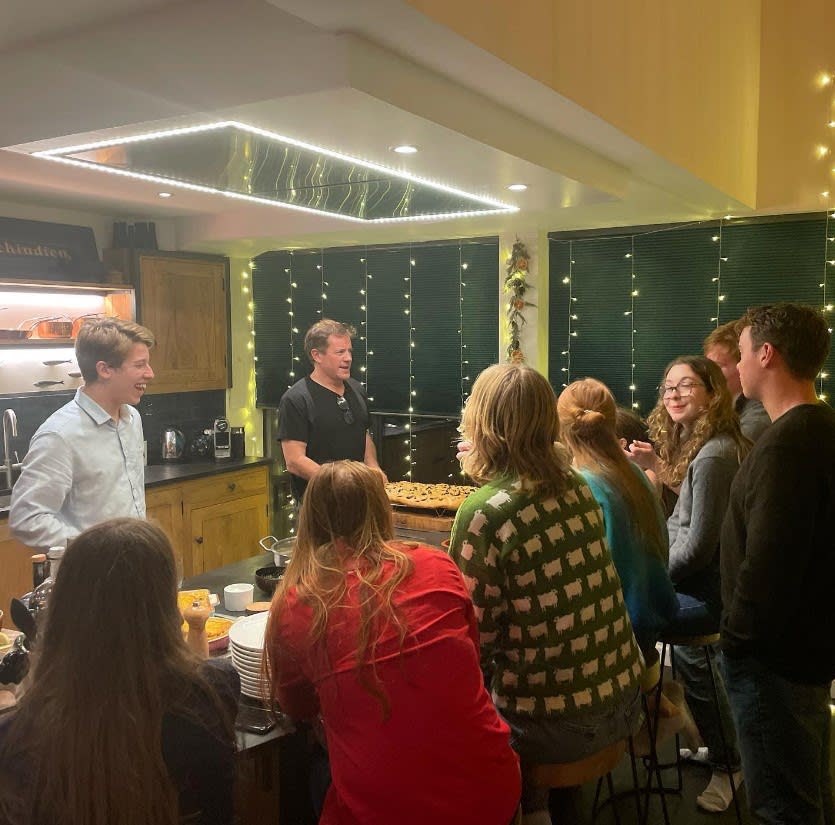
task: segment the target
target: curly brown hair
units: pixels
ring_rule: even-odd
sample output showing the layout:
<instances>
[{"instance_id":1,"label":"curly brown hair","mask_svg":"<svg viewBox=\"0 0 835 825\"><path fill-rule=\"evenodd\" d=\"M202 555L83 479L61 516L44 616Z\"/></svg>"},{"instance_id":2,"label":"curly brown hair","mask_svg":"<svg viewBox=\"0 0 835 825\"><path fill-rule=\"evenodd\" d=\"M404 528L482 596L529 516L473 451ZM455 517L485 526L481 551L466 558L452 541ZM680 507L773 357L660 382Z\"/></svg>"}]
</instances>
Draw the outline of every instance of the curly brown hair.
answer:
<instances>
[{"instance_id":1,"label":"curly brown hair","mask_svg":"<svg viewBox=\"0 0 835 825\"><path fill-rule=\"evenodd\" d=\"M705 356L680 356L668 364L664 371L664 379L675 365L689 366L704 384L708 394L708 401L701 415L687 436L682 425L673 421L660 397L648 418L650 440L654 443L660 459L660 469L659 476L663 483L674 488L681 484L694 457L709 440L722 433L730 435L736 443L738 460L741 462L750 449L751 443L741 432L739 418L733 407L733 402L723 374L717 365Z\"/></svg>"}]
</instances>

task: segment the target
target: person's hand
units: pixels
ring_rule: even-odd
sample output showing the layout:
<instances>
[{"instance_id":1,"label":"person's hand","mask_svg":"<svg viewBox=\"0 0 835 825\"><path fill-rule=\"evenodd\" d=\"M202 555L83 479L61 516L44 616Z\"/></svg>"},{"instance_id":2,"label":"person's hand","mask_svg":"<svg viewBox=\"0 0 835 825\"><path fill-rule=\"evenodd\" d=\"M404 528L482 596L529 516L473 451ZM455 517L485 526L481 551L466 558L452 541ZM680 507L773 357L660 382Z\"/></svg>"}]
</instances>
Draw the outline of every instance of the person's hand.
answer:
<instances>
[{"instance_id":1,"label":"person's hand","mask_svg":"<svg viewBox=\"0 0 835 825\"><path fill-rule=\"evenodd\" d=\"M626 456L640 467L646 471L651 471L657 474L657 456L651 443L635 440L625 450Z\"/></svg>"},{"instance_id":2,"label":"person's hand","mask_svg":"<svg viewBox=\"0 0 835 825\"><path fill-rule=\"evenodd\" d=\"M463 441L458 442L457 447L456 458L460 463L466 455L472 450L472 442L465 440L461 440Z\"/></svg>"}]
</instances>

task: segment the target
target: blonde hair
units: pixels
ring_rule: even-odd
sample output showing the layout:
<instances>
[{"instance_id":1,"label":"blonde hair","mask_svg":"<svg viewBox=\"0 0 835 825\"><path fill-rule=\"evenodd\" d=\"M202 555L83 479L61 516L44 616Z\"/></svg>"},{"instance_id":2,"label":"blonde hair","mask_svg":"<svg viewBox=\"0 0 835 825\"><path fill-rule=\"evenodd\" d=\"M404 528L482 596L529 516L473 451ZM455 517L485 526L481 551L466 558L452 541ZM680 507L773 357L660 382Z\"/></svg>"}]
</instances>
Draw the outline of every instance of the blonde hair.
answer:
<instances>
[{"instance_id":1,"label":"blonde hair","mask_svg":"<svg viewBox=\"0 0 835 825\"><path fill-rule=\"evenodd\" d=\"M609 389L602 383L594 379L584 379L571 384L560 394L557 405L561 433L564 442L571 451L577 468L586 468L600 476L623 496L635 531L645 539L653 554L666 562L668 555L668 538L662 531L660 507L653 492L634 470L619 443L616 432L616 402Z\"/></svg>"},{"instance_id":2,"label":"blonde hair","mask_svg":"<svg viewBox=\"0 0 835 825\"><path fill-rule=\"evenodd\" d=\"M86 321L79 330L75 346L76 359L85 382L91 384L98 380L97 363L103 361L113 368L120 368L135 344L145 344L150 350L155 344L155 338L152 332L145 327L135 323L117 318L93 318Z\"/></svg>"},{"instance_id":3,"label":"blonde hair","mask_svg":"<svg viewBox=\"0 0 835 825\"><path fill-rule=\"evenodd\" d=\"M684 427L679 423L674 423L668 412L661 396L648 418L650 439L655 444L661 463L659 478L670 487L677 487L682 483L690 463L707 441L722 433L730 435L737 445L737 456L740 464L750 449L752 442L742 435L738 416L733 407L733 401L720 368L712 361L703 356L682 356L669 363L665 369L662 385L671 369L678 364L688 366L704 384L708 395L708 401L689 435L685 438Z\"/></svg>"},{"instance_id":4,"label":"blonde hair","mask_svg":"<svg viewBox=\"0 0 835 825\"><path fill-rule=\"evenodd\" d=\"M285 608L288 592L295 587L297 598L312 609L310 640L321 656L326 656L324 640L332 610L345 604L349 572L358 584L360 617L355 659L359 681L382 705L384 716L388 716L389 702L374 669L374 651L383 625L389 621L397 627L402 643L408 630L393 604L394 593L412 571L413 561L402 545L395 544L391 507L380 474L359 461L339 461L322 465L307 486L300 514L298 538L290 563L274 598L267 633L269 639L276 633L280 612ZM266 666L270 681L274 681L273 664L267 660ZM373 679L368 677L368 662Z\"/></svg>"},{"instance_id":5,"label":"blonde hair","mask_svg":"<svg viewBox=\"0 0 835 825\"><path fill-rule=\"evenodd\" d=\"M481 483L503 477L519 478L532 492L545 496L559 496L567 487L571 474L569 457L558 443L559 429L556 412L556 400L552 387L544 377L532 368L519 364L498 364L485 369L476 379L462 417L461 427L462 437L473 444L461 463L467 475Z\"/></svg>"}]
</instances>

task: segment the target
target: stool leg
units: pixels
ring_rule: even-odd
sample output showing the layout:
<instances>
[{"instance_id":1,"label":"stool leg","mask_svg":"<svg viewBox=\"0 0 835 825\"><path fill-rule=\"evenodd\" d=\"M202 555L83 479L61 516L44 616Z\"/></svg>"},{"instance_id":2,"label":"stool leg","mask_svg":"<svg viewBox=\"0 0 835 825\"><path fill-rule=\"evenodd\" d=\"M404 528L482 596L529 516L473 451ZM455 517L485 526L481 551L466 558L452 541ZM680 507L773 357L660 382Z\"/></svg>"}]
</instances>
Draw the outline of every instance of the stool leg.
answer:
<instances>
[{"instance_id":1,"label":"stool leg","mask_svg":"<svg viewBox=\"0 0 835 825\"><path fill-rule=\"evenodd\" d=\"M657 790L661 798L662 812L665 825L670 825L665 795L665 789L661 773L656 746L657 740L658 721L660 714L661 688L663 680L659 678L659 682L654 690L655 694L654 701L654 715L646 696L642 697L647 721L647 726L650 744L650 754L644 760L647 776L644 794L645 798L645 805L643 817L639 816L639 820L643 825L647 825L649 818L649 811L652 788L653 774L657 783Z\"/></svg>"},{"instance_id":2,"label":"stool leg","mask_svg":"<svg viewBox=\"0 0 835 825\"><path fill-rule=\"evenodd\" d=\"M666 768L675 766L677 775L677 784L675 788L670 788L669 790L680 795L683 789L683 783L682 762L680 754L681 746L681 741L678 731L675 735L675 762L658 767ZM661 663L661 678L659 684L658 705L660 709L660 693L663 687L664 667L664 663L668 649L670 653L670 658L672 679L675 680L677 673L676 674L675 659L673 646L664 641L662 644Z\"/></svg>"},{"instance_id":3,"label":"stool leg","mask_svg":"<svg viewBox=\"0 0 835 825\"><path fill-rule=\"evenodd\" d=\"M612 810L616 825L621 825L621 822L618 809L617 802L615 795L614 786L611 771L606 775L606 779L612 806Z\"/></svg>"},{"instance_id":4,"label":"stool leg","mask_svg":"<svg viewBox=\"0 0 835 825\"><path fill-rule=\"evenodd\" d=\"M637 823L642 822L642 814L640 788L638 778L633 738L630 736L628 739L628 746L633 782L633 786L637 812ZM647 810L649 805L649 801L647 796ZM651 729L650 734L651 737Z\"/></svg>"},{"instance_id":5,"label":"stool leg","mask_svg":"<svg viewBox=\"0 0 835 825\"><path fill-rule=\"evenodd\" d=\"M742 825L742 820L739 803L730 763L729 754L725 732L720 711L718 688L713 668L713 658L710 646L704 646L704 652L707 666L711 681L714 696L715 708L719 731L723 747L726 757L726 762L725 766L727 770L732 792L732 796L738 825Z\"/></svg>"}]
</instances>

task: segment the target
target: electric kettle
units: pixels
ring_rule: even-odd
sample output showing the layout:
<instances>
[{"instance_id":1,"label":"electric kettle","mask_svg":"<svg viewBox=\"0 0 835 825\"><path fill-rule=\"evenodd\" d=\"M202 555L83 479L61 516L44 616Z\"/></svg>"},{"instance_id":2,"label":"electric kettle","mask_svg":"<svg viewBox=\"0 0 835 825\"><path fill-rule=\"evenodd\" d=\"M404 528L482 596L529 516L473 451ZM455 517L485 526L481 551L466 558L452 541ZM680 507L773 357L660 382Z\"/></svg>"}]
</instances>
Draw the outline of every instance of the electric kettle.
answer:
<instances>
[{"instance_id":1,"label":"electric kettle","mask_svg":"<svg viewBox=\"0 0 835 825\"><path fill-rule=\"evenodd\" d=\"M161 460L164 462L173 462L182 460L185 452L185 438L182 432L178 429L174 427L168 427L163 430L161 437Z\"/></svg>"}]
</instances>

